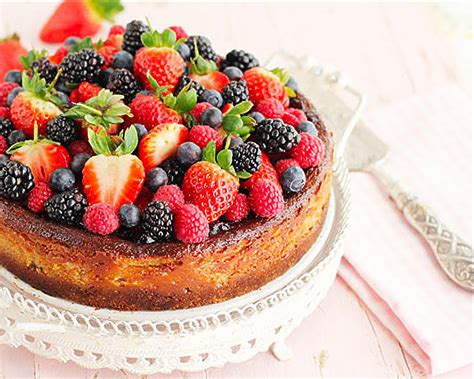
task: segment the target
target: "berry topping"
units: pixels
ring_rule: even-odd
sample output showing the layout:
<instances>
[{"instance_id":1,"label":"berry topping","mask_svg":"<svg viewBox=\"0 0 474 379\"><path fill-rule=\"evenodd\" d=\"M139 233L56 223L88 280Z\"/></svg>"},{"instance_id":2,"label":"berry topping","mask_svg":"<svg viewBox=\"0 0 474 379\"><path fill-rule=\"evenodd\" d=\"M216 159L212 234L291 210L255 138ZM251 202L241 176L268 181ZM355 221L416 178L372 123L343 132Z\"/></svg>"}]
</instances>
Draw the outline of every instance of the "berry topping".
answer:
<instances>
[{"instance_id":1,"label":"berry topping","mask_svg":"<svg viewBox=\"0 0 474 379\"><path fill-rule=\"evenodd\" d=\"M173 235L173 214L167 203L162 201L154 201L148 204L143 213L142 222L142 228L145 236L149 237L154 241L163 241L170 240Z\"/></svg>"},{"instance_id":2,"label":"berry topping","mask_svg":"<svg viewBox=\"0 0 474 379\"><path fill-rule=\"evenodd\" d=\"M107 204L101 204L97 203L99 204L94 204L88 207L87 208L83 216L84 225L88 230L92 232L103 236L108 235L112 233L117 230L120 225L118 216L115 210L111 205Z\"/></svg>"},{"instance_id":3,"label":"berry topping","mask_svg":"<svg viewBox=\"0 0 474 379\"><path fill-rule=\"evenodd\" d=\"M146 172L145 182L144 184L147 189L152 192L156 192L160 187L166 185L168 182L168 177L166 171L160 167L156 167Z\"/></svg>"},{"instance_id":4,"label":"berry topping","mask_svg":"<svg viewBox=\"0 0 474 379\"><path fill-rule=\"evenodd\" d=\"M207 146L210 141L215 141L218 150L222 149L223 143L223 138L218 131L207 125L196 125L190 130L189 135L189 140L199 147L199 148L203 149ZM207 112L213 109L204 112L203 115Z\"/></svg>"},{"instance_id":5,"label":"berry topping","mask_svg":"<svg viewBox=\"0 0 474 379\"><path fill-rule=\"evenodd\" d=\"M304 172L302 168L297 166L289 167L281 173L279 178L283 191L287 194L291 194L300 192L303 188L306 183L306 177Z\"/></svg>"},{"instance_id":6,"label":"berry topping","mask_svg":"<svg viewBox=\"0 0 474 379\"><path fill-rule=\"evenodd\" d=\"M258 145L254 142L248 142L238 146L232 150L232 163L234 167L237 172L241 171L245 171L252 174L259 170L261 164L261 160L262 154L260 149Z\"/></svg>"},{"instance_id":7,"label":"berry topping","mask_svg":"<svg viewBox=\"0 0 474 379\"><path fill-rule=\"evenodd\" d=\"M14 200L23 200L33 188L35 186L32 173L29 167L19 162L11 160L0 166L0 195Z\"/></svg>"},{"instance_id":8,"label":"berry topping","mask_svg":"<svg viewBox=\"0 0 474 379\"><path fill-rule=\"evenodd\" d=\"M140 90L139 85L134 76L130 71L124 68L117 69L110 75L109 80L107 87L109 89L116 94L123 95L125 103L130 103L136 95Z\"/></svg>"},{"instance_id":9,"label":"berry topping","mask_svg":"<svg viewBox=\"0 0 474 379\"><path fill-rule=\"evenodd\" d=\"M88 204L86 197L76 188L69 191L54 195L45 203L44 208L47 214L50 219L59 223L69 225L80 225L85 211Z\"/></svg>"},{"instance_id":10,"label":"berry topping","mask_svg":"<svg viewBox=\"0 0 474 379\"><path fill-rule=\"evenodd\" d=\"M142 39L141 41L142 34L149 31L149 27L142 22L143 21L135 20L126 25L125 33L123 35L123 49L133 55L143 46Z\"/></svg>"},{"instance_id":11,"label":"berry topping","mask_svg":"<svg viewBox=\"0 0 474 379\"><path fill-rule=\"evenodd\" d=\"M57 192L64 192L70 190L75 187L76 181L75 176L72 170L64 168L61 168L56 170L52 173L50 177L49 184L52 189Z\"/></svg>"},{"instance_id":12,"label":"berry topping","mask_svg":"<svg viewBox=\"0 0 474 379\"><path fill-rule=\"evenodd\" d=\"M251 188L249 196L249 203L252 210L255 214L261 217L268 218L275 216L283 210L284 204L283 196L280 190L272 181L265 180L261 180L256 182L254 186Z\"/></svg>"},{"instance_id":13,"label":"berry topping","mask_svg":"<svg viewBox=\"0 0 474 379\"><path fill-rule=\"evenodd\" d=\"M258 123L254 133L255 140L264 151L268 153L285 153L298 144L300 140L300 136L292 126L284 124L283 120L277 119L266 119Z\"/></svg>"},{"instance_id":14,"label":"berry topping","mask_svg":"<svg viewBox=\"0 0 474 379\"><path fill-rule=\"evenodd\" d=\"M234 222L238 222L246 218L250 212L250 208L247 196L241 193L238 193L232 205L226 212L224 216L228 221Z\"/></svg>"},{"instance_id":15,"label":"berry topping","mask_svg":"<svg viewBox=\"0 0 474 379\"><path fill-rule=\"evenodd\" d=\"M104 58L96 51L87 47L86 49L67 55L61 63L62 75L69 83L80 83L85 81L93 83L99 79L101 69L105 62Z\"/></svg>"},{"instance_id":16,"label":"berry topping","mask_svg":"<svg viewBox=\"0 0 474 379\"><path fill-rule=\"evenodd\" d=\"M174 226L176 237L178 240L184 243L200 243L205 241L209 235L209 225L205 216L201 210L196 206L192 204L186 204L179 209L175 215Z\"/></svg>"},{"instance_id":17,"label":"berry topping","mask_svg":"<svg viewBox=\"0 0 474 379\"><path fill-rule=\"evenodd\" d=\"M300 167L299 163L294 159L288 158L290 159L284 159L279 161L275 164L275 168L279 176L280 175L287 169L287 168L295 166L298 167Z\"/></svg>"},{"instance_id":18,"label":"berry topping","mask_svg":"<svg viewBox=\"0 0 474 379\"><path fill-rule=\"evenodd\" d=\"M53 119L48 122L46 130L48 138L63 145L67 145L78 137L78 126L76 121L72 119L62 116L60 116Z\"/></svg>"},{"instance_id":19,"label":"berry topping","mask_svg":"<svg viewBox=\"0 0 474 379\"><path fill-rule=\"evenodd\" d=\"M229 103L235 105L243 102L249 100L249 93L247 87L246 81L232 81L222 89L222 96L225 103Z\"/></svg>"},{"instance_id":20,"label":"berry topping","mask_svg":"<svg viewBox=\"0 0 474 379\"><path fill-rule=\"evenodd\" d=\"M53 196L53 192L46 182L39 182L31 191L28 197L27 206L30 210L36 213L42 213L44 210L45 203Z\"/></svg>"},{"instance_id":21,"label":"berry topping","mask_svg":"<svg viewBox=\"0 0 474 379\"><path fill-rule=\"evenodd\" d=\"M254 67L259 66L259 62L253 55L242 50L238 50L234 49L227 54L224 61L222 63L222 67L227 68L225 67L233 66L239 68L243 72L249 69Z\"/></svg>"},{"instance_id":22,"label":"berry topping","mask_svg":"<svg viewBox=\"0 0 474 379\"><path fill-rule=\"evenodd\" d=\"M175 213L183 204L184 206L185 200L184 195L180 188L176 185L167 185L160 187L153 197L153 201L165 201L168 205L172 212Z\"/></svg>"},{"instance_id":23,"label":"berry topping","mask_svg":"<svg viewBox=\"0 0 474 379\"><path fill-rule=\"evenodd\" d=\"M296 128L300 123L306 121L307 119L305 114L302 110L293 108L288 108L284 113L282 117L282 120L287 124L291 125Z\"/></svg>"},{"instance_id":24,"label":"berry topping","mask_svg":"<svg viewBox=\"0 0 474 379\"><path fill-rule=\"evenodd\" d=\"M290 151L290 155L297 161L303 169L313 167L319 165L323 161L325 154L325 147L323 141L319 138L313 135L306 132L300 133L301 140L296 147L295 147Z\"/></svg>"},{"instance_id":25,"label":"berry topping","mask_svg":"<svg viewBox=\"0 0 474 379\"><path fill-rule=\"evenodd\" d=\"M258 103L256 107L256 111L262 114L264 118L268 118L272 119L281 118L285 112L285 110L283 106L278 100L274 99L266 99ZM255 120L258 122L260 120Z\"/></svg>"},{"instance_id":26,"label":"berry topping","mask_svg":"<svg viewBox=\"0 0 474 379\"><path fill-rule=\"evenodd\" d=\"M141 212L139 207L133 204L123 204L120 209L118 216L121 225L127 228L132 228L139 225L141 218Z\"/></svg>"}]
</instances>

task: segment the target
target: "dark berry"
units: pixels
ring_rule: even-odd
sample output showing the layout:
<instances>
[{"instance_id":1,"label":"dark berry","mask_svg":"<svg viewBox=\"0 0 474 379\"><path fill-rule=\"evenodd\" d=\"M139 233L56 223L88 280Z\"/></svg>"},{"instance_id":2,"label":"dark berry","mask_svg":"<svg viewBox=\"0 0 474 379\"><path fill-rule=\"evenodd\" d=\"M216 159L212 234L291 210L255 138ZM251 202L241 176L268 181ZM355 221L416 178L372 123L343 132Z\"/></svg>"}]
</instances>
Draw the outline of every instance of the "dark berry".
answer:
<instances>
[{"instance_id":1,"label":"dark berry","mask_svg":"<svg viewBox=\"0 0 474 379\"><path fill-rule=\"evenodd\" d=\"M184 43L182 43L177 50L178 53L180 54L184 61L189 61L189 60L191 57L191 51L189 47L189 46Z\"/></svg>"},{"instance_id":2,"label":"dark berry","mask_svg":"<svg viewBox=\"0 0 474 379\"><path fill-rule=\"evenodd\" d=\"M17 70L10 70L5 74L4 81L7 82L12 82L16 83L20 85L22 84L22 76L21 71Z\"/></svg>"},{"instance_id":3,"label":"dark berry","mask_svg":"<svg viewBox=\"0 0 474 379\"><path fill-rule=\"evenodd\" d=\"M207 109L201 114L199 122L201 124L210 126L215 129L222 124L222 113L219 109L212 107L208 109Z\"/></svg>"},{"instance_id":4,"label":"dark berry","mask_svg":"<svg viewBox=\"0 0 474 379\"><path fill-rule=\"evenodd\" d=\"M306 178L305 173L301 167L295 166L288 167L280 176L279 180L283 190L287 194L291 194L300 192L303 188L306 182Z\"/></svg>"},{"instance_id":5,"label":"dark berry","mask_svg":"<svg viewBox=\"0 0 474 379\"><path fill-rule=\"evenodd\" d=\"M170 158L161 164L160 167L166 172L168 179L168 184L173 184L181 186L184 176L186 169L182 167L177 158Z\"/></svg>"},{"instance_id":6,"label":"dark berry","mask_svg":"<svg viewBox=\"0 0 474 379\"><path fill-rule=\"evenodd\" d=\"M233 66L238 68L243 72L253 67L259 66L259 62L253 55L242 50L238 50L234 49L227 54L224 61L222 63L222 67L226 67Z\"/></svg>"},{"instance_id":7,"label":"dark berry","mask_svg":"<svg viewBox=\"0 0 474 379\"><path fill-rule=\"evenodd\" d=\"M254 142L249 142L238 146L234 149L232 149L232 164L236 172L240 172L245 171L251 174L255 173L259 169L261 165L262 157L261 151L258 145Z\"/></svg>"},{"instance_id":8,"label":"dark berry","mask_svg":"<svg viewBox=\"0 0 474 379\"><path fill-rule=\"evenodd\" d=\"M298 124L297 128L296 128L299 133L306 132L316 136L318 136L318 132L313 122L309 121L304 121L299 124Z\"/></svg>"},{"instance_id":9,"label":"dark berry","mask_svg":"<svg viewBox=\"0 0 474 379\"><path fill-rule=\"evenodd\" d=\"M71 161L70 165L71 169L77 176L81 176L85 164L91 157L91 155L87 153L83 152L84 153L79 153L75 155Z\"/></svg>"},{"instance_id":10,"label":"dark berry","mask_svg":"<svg viewBox=\"0 0 474 379\"><path fill-rule=\"evenodd\" d=\"M145 182L144 184L147 189L154 193L155 192L162 186L166 185L168 182L168 177L167 173L164 169L160 167L156 167L148 171L146 175Z\"/></svg>"},{"instance_id":11,"label":"dark berry","mask_svg":"<svg viewBox=\"0 0 474 379\"><path fill-rule=\"evenodd\" d=\"M258 145L267 153L284 153L288 151L299 143L300 137L296 130L290 125L285 124L281 119L266 119L260 122L259 122L253 134Z\"/></svg>"},{"instance_id":12,"label":"dark berry","mask_svg":"<svg viewBox=\"0 0 474 379\"><path fill-rule=\"evenodd\" d=\"M0 167L0 195L13 200L19 200L24 199L33 188L34 184L33 176L30 168L17 161L8 161Z\"/></svg>"},{"instance_id":13,"label":"dark berry","mask_svg":"<svg viewBox=\"0 0 474 379\"><path fill-rule=\"evenodd\" d=\"M25 141L27 138L26 134L23 131L19 130L14 130L8 135L7 139L8 143L10 146L16 144L14 143Z\"/></svg>"},{"instance_id":14,"label":"dark berry","mask_svg":"<svg viewBox=\"0 0 474 379\"><path fill-rule=\"evenodd\" d=\"M74 86L68 86L64 79L60 76L60 77L55 86L55 89L68 95L70 95L70 94L74 88L72 87Z\"/></svg>"},{"instance_id":15,"label":"dark berry","mask_svg":"<svg viewBox=\"0 0 474 379\"><path fill-rule=\"evenodd\" d=\"M61 91L57 91L57 95L62 102L66 107L70 107L71 105L71 103L68 95L65 93Z\"/></svg>"},{"instance_id":16,"label":"dark berry","mask_svg":"<svg viewBox=\"0 0 474 379\"><path fill-rule=\"evenodd\" d=\"M116 69L121 68L131 71L133 70L133 62L134 58L133 55L126 51L118 51L114 56L111 63L111 66Z\"/></svg>"},{"instance_id":17,"label":"dark berry","mask_svg":"<svg viewBox=\"0 0 474 379\"><path fill-rule=\"evenodd\" d=\"M64 168L61 168L54 170L50 177L49 185L54 191L59 192L63 192L68 191L74 188L76 181L75 175L71 169Z\"/></svg>"},{"instance_id":18,"label":"dark berry","mask_svg":"<svg viewBox=\"0 0 474 379\"><path fill-rule=\"evenodd\" d=\"M132 204L123 204L120 209L118 215L121 225L127 228L131 228L137 226L140 222L141 218L141 214L140 210L136 205Z\"/></svg>"},{"instance_id":19,"label":"dark berry","mask_svg":"<svg viewBox=\"0 0 474 379\"><path fill-rule=\"evenodd\" d=\"M173 215L167 203L163 201L154 201L147 205L144 211L142 221L142 228L145 235L152 238L155 241L163 241L170 240L173 235Z\"/></svg>"},{"instance_id":20,"label":"dark berry","mask_svg":"<svg viewBox=\"0 0 474 379\"><path fill-rule=\"evenodd\" d=\"M233 81L237 81L241 79L243 75L243 73L239 68L232 66L228 66L230 67L227 67L223 70L222 71L229 79Z\"/></svg>"},{"instance_id":21,"label":"dark berry","mask_svg":"<svg viewBox=\"0 0 474 379\"><path fill-rule=\"evenodd\" d=\"M292 108L304 110L304 108L303 104L300 99L296 97L292 97L291 99L290 97L290 107Z\"/></svg>"},{"instance_id":22,"label":"dark berry","mask_svg":"<svg viewBox=\"0 0 474 379\"><path fill-rule=\"evenodd\" d=\"M1 117L0 118L0 136L7 137L14 129L14 127L12 121L8 119Z\"/></svg>"},{"instance_id":23,"label":"dark berry","mask_svg":"<svg viewBox=\"0 0 474 379\"><path fill-rule=\"evenodd\" d=\"M24 91L25 90L21 87L17 87L10 91L10 92L7 97L7 104L10 108L14 100L18 94Z\"/></svg>"},{"instance_id":24,"label":"dark berry","mask_svg":"<svg viewBox=\"0 0 474 379\"><path fill-rule=\"evenodd\" d=\"M143 21L135 20L127 24L125 32L123 36L123 41L122 48L126 51L133 55L143 46L141 39L142 34L149 31L149 27L142 22Z\"/></svg>"},{"instance_id":25,"label":"dark berry","mask_svg":"<svg viewBox=\"0 0 474 379\"><path fill-rule=\"evenodd\" d=\"M50 62L48 58L46 57L41 57L41 58L31 64L31 70L32 72L36 70L41 78L45 79L47 83L51 83L55 78L57 74L58 70L58 66Z\"/></svg>"},{"instance_id":26,"label":"dark berry","mask_svg":"<svg viewBox=\"0 0 474 379\"><path fill-rule=\"evenodd\" d=\"M136 129L139 142L148 132L148 131L144 125L136 123L131 125Z\"/></svg>"},{"instance_id":27,"label":"dark berry","mask_svg":"<svg viewBox=\"0 0 474 379\"><path fill-rule=\"evenodd\" d=\"M100 84L100 86L105 88L108 84L111 76L113 74L114 70L113 68L109 67L101 72L98 80L98 84Z\"/></svg>"},{"instance_id":28,"label":"dark berry","mask_svg":"<svg viewBox=\"0 0 474 379\"><path fill-rule=\"evenodd\" d=\"M132 73L128 70L124 68L119 68L121 69L117 69L111 74L107 88L116 94L123 95L125 103L130 103L136 95L140 90L139 84Z\"/></svg>"},{"instance_id":29,"label":"dark berry","mask_svg":"<svg viewBox=\"0 0 474 379\"><path fill-rule=\"evenodd\" d=\"M61 116L52 119L48 122L46 131L48 138L54 141L61 143L62 145L66 145L78 137L78 127L77 122L73 119L67 117Z\"/></svg>"},{"instance_id":30,"label":"dark berry","mask_svg":"<svg viewBox=\"0 0 474 379\"><path fill-rule=\"evenodd\" d=\"M206 102L212 105L217 108L221 108L223 105L223 98L219 92L211 89L212 90L204 90L202 94L199 97L199 102Z\"/></svg>"},{"instance_id":31,"label":"dark berry","mask_svg":"<svg viewBox=\"0 0 474 379\"><path fill-rule=\"evenodd\" d=\"M298 90L298 85L294 78L292 77L291 76L285 86L290 88L295 92L299 91Z\"/></svg>"},{"instance_id":32,"label":"dark berry","mask_svg":"<svg viewBox=\"0 0 474 379\"><path fill-rule=\"evenodd\" d=\"M248 114L248 116L252 118L258 123L265 119L265 117L259 112L255 111Z\"/></svg>"},{"instance_id":33,"label":"dark berry","mask_svg":"<svg viewBox=\"0 0 474 379\"><path fill-rule=\"evenodd\" d=\"M9 161L9 159L8 155L4 154L0 154L0 167L5 164Z\"/></svg>"},{"instance_id":34,"label":"dark berry","mask_svg":"<svg viewBox=\"0 0 474 379\"><path fill-rule=\"evenodd\" d=\"M243 139L239 136L236 136L232 135L231 138L229 146L230 149L234 149L239 146L243 144L245 144L244 143Z\"/></svg>"},{"instance_id":35,"label":"dark berry","mask_svg":"<svg viewBox=\"0 0 474 379\"><path fill-rule=\"evenodd\" d=\"M72 37L68 37L64 42L64 45L67 46L72 46L76 44L76 43L80 41L80 38L74 36L70 36Z\"/></svg>"},{"instance_id":36,"label":"dark berry","mask_svg":"<svg viewBox=\"0 0 474 379\"><path fill-rule=\"evenodd\" d=\"M191 53L191 57L194 57L196 54L195 49L195 45L196 45L200 56L207 60L217 61L217 55L212 46L208 38L201 36L191 36L184 42L189 48Z\"/></svg>"},{"instance_id":37,"label":"dark berry","mask_svg":"<svg viewBox=\"0 0 474 379\"><path fill-rule=\"evenodd\" d=\"M80 83L85 81L93 83L97 81L100 77L101 69L105 62L104 58L99 53L93 49L86 49L67 55L61 63L62 73L67 82L74 83Z\"/></svg>"},{"instance_id":38,"label":"dark berry","mask_svg":"<svg viewBox=\"0 0 474 379\"><path fill-rule=\"evenodd\" d=\"M222 96L225 104L229 103L235 105L240 103L249 99L249 94L246 83L245 81L232 81L223 88L222 92Z\"/></svg>"},{"instance_id":39,"label":"dark berry","mask_svg":"<svg viewBox=\"0 0 474 379\"><path fill-rule=\"evenodd\" d=\"M181 90L187 86L188 89L193 89L195 90L198 97L205 91L205 89L201 84L186 76L182 76L174 90L174 94L177 95L181 92Z\"/></svg>"},{"instance_id":40,"label":"dark berry","mask_svg":"<svg viewBox=\"0 0 474 379\"><path fill-rule=\"evenodd\" d=\"M80 225L85 211L88 205L86 197L76 188L72 189L72 190L61 193L55 195L45 203L45 210L49 218L59 223L69 225Z\"/></svg>"},{"instance_id":41,"label":"dark berry","mask_svg":"<svg viewBox=\"0 0 474 379\"><path fill-rule=\"evenodd\" d=\"M192 142L185 142L178 147L177 153L177 157L183 167L188 167L202 159L201 158L201 154L202 152L199 146Z\"/></svg>"}]
</instances>

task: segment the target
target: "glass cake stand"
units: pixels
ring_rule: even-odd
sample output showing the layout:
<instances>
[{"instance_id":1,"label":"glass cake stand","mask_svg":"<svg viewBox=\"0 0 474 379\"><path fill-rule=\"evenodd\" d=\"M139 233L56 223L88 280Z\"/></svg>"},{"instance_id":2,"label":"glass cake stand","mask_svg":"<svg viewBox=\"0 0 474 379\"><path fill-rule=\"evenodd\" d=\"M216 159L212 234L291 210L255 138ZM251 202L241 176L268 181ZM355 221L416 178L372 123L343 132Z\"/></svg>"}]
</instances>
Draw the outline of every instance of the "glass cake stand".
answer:
<instances>
[{"instance_id":1,"label":"glass cake stand","mask_svg":"<svg viewBox=\"0 0 474 379\"><path fill-rule=\"evenodd\" d=\"M283 341L320 302L334 281L342 254L341 243L345 234L349 210L349 192L347 167L338 149L335 160L332 198L329 203L327 216L317 241L296 265L285 274L259 289L243 296L217 304L183 310L152 312L137 312L97 309L47 295L35 289L0 267L0 343L16 347L22 346L36 354L66 362L72 361L86 368L107 368L139 374L168 373L174 370L195 371L248 360L259 352L271 350L278 359L289 359L292 353ZM347 84L341 84L339 74L322 66L317 66L305 59L295 60L281 52L276 58L286 60L285 66L298 73L298 81L312 84L311 90L320 89L319 95L329 100L336 90L347 90ZM357 119L364 100L358 96L358 104L351 110L341 102L330 101L329 107L318 108L327 123L338 126L343 119L346 133L335 132L340 144Z\"/></svg>"}]
</instances>

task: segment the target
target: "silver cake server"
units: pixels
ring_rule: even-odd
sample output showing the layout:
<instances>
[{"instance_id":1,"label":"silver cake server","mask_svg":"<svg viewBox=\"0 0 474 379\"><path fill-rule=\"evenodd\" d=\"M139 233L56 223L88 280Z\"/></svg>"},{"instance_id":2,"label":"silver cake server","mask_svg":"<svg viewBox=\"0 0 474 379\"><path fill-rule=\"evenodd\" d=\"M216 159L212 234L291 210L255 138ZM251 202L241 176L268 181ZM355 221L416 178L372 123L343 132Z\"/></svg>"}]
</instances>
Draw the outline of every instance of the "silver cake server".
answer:
<instances>
[{"instance_id":1,"label":"silver cake server","mask_svg":"<svg viewBox=\"0 0 474 379\"><path fill-rule=\"evenodd\" d=\"M440 221L436 215L414 195L408 192L384 170L383 163L389 150L387 145L382 141L359 119L365 103L365 97L354 88L344 74L326 65L321 65L311 57L298 57L282 51L275 54L268 63L267 67L283 66L288 68L299 84L302 92L315 103L329 129L334 131L337 148L335 158L344 157L351 171L363 171L371 174L378 178L385 186L390 196L407 220L420 234L428 243L443 270L450 279L463 288L470 291L474 291L474 258L471 245L459 237ZM349 105L350 96L357 99L354 106Z\"/></svg>"}]
</instances>

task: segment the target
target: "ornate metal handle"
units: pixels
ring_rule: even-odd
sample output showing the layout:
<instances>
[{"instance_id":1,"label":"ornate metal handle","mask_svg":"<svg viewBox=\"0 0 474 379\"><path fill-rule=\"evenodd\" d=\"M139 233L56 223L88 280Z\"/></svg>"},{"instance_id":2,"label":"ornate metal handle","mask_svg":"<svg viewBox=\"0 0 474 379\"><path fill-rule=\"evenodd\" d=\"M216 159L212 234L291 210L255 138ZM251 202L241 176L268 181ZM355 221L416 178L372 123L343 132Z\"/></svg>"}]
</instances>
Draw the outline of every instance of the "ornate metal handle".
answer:
<instances>
[{"instance_id":1,"label":"ornate metal handle","mask_svg":"<svg viewBox=\"0 0 474 379\"><path fill-rule=\"evenodd\" d=\"M431 210L420 202L416 197L403 189L396 181L392 179L380 165L371 166L371 171L386 185L389 190L389 194L410 224L424 237L432 249L439 263L448 277L460 286L469 291L474 291L474 258L471 245L459 237L443 224Z\"/></svg>"}]
</instances>

